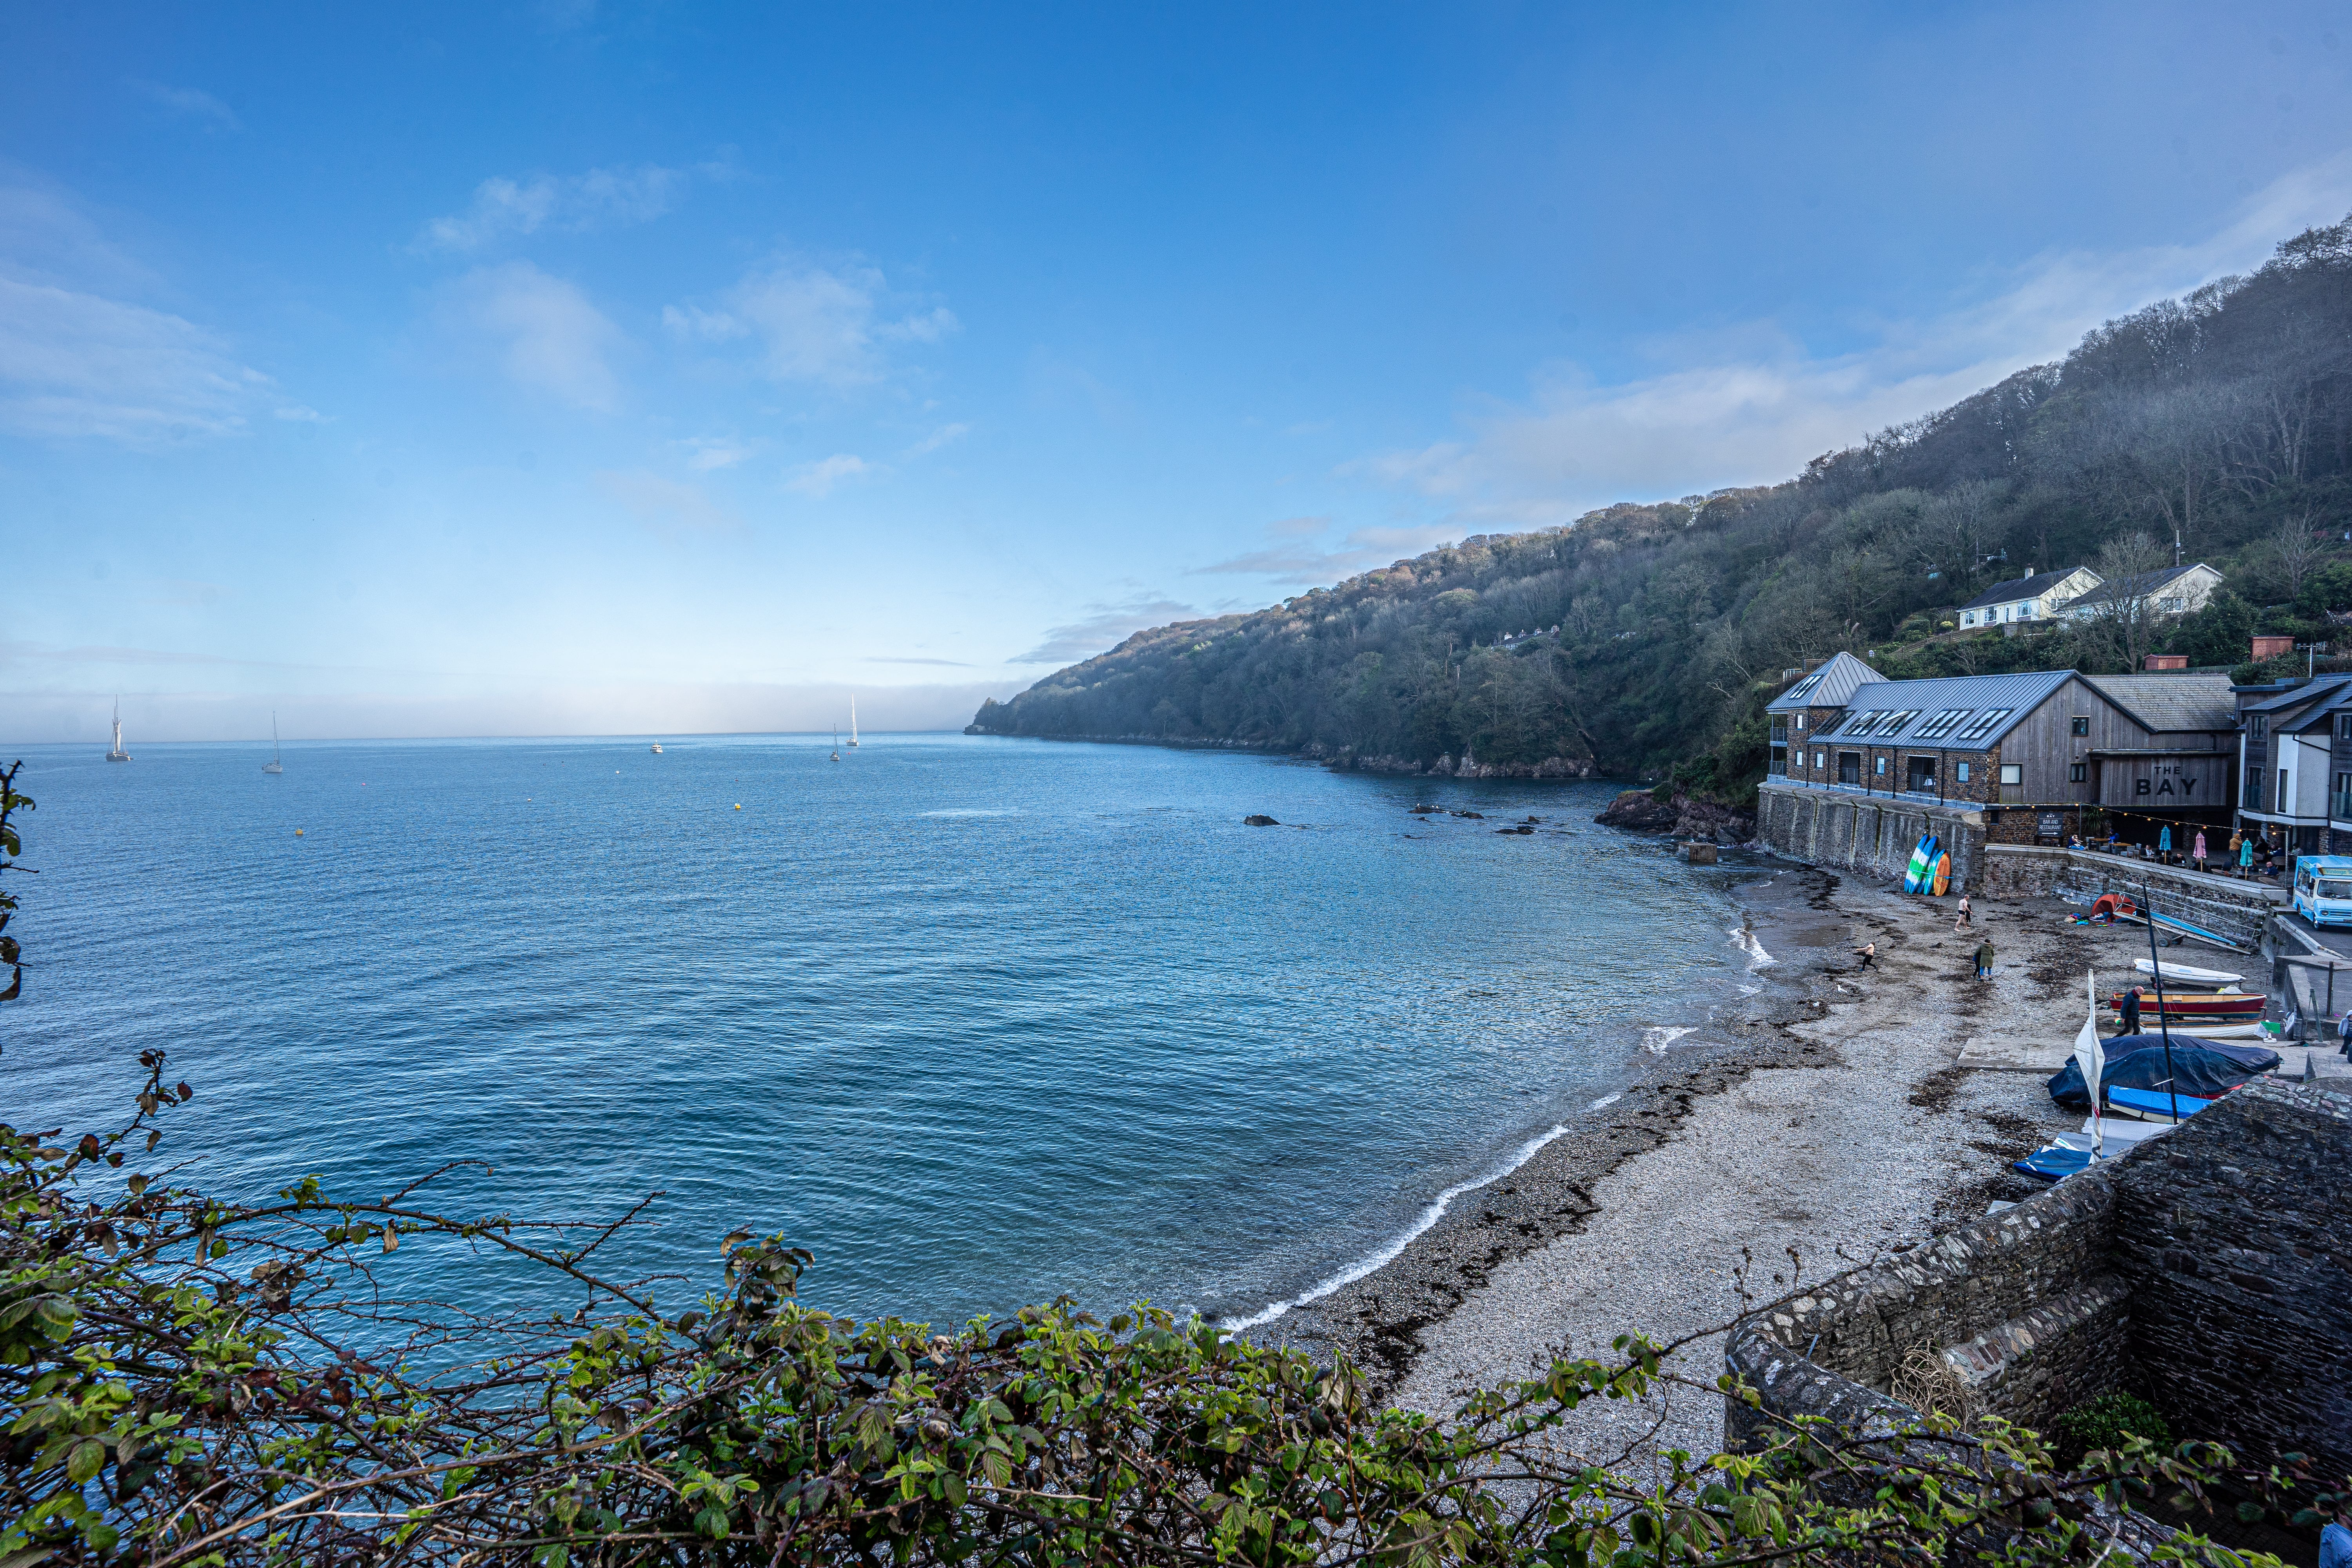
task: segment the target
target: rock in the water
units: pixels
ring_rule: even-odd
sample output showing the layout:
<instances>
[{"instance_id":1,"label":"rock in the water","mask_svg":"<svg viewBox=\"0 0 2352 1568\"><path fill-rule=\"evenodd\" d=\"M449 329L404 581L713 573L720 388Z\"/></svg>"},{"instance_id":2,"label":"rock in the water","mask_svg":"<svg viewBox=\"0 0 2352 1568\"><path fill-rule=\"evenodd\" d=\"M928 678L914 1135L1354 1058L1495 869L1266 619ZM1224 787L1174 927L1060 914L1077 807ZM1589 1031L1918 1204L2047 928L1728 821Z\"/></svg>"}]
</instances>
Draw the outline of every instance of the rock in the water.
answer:
<instances>
[{"instance_id":1,"label":"rock in the water","mask_svg":"<svg viewBox=\"0 0 2352 1568\"><path fill-rule=\"evenodd\" d=\"M1281 826L1276 820L1268 816L1261 815L1251 815L1244 818L1244 825L1255 826Z\"/></svg>"},{"instance_id":2,"label":"rock in the water","mask_svg":"<svg viewBox=\"0 0 2352 1568\"><path fill-rule=\"evenodd\" d=\"M1532 835L1535 831L1532 826L1525 825L1517 825L1495 829L1496 833L1508 835Z\"/></svg>"},{"instance_id":3,"label":"rock in the water","mask_svg":"<svg viewBox=\"0 0 2352 1568\"><path fill-rule=\"evenodd\" d=\"M1426 804L1419 804L1409 809L1413 815L1428 815L1439 812L1441 808Z\"/></svg>"},{"instance_id":4,"label":"rock in the water","mask_svg":"<svg viewBox=\"0 0 2352 1568\"><path fill-rule=\"evenodd\" d=\"M1712 839L1720 844L1742 844L1755 837L1754 816L1710 802L1693 799L1677 789L1669 800L1661 801L1653 791L1633 790L1621 793L1608 808L1595 817L1596 823L1641 832L1669 833L1685 839Z\"/></svg>"},{"instance_id":5,"label":"rock in the water","mask_svg":"<svg viewBox=\"0 0 2352 1568\"><path fill-rule=\"evenodd\" d=\"M1484 815L1475 811L1466 810L1456 810L1452 813L1455 817L1484 820Z\"/></svg>"},{"instance_id":6,"label":"rock in the water","mask_svg":"<svg viewBox=\"0 0 2352 1568\"><path fill-rule=\"evenodd\" d=\"M1595 819L1598 824L1644 832L1664 833L1672 829L1679 814L1672 804L1657 800L1649 790L1629 790L1621 793Z\"/></svg>"}]
</instances>

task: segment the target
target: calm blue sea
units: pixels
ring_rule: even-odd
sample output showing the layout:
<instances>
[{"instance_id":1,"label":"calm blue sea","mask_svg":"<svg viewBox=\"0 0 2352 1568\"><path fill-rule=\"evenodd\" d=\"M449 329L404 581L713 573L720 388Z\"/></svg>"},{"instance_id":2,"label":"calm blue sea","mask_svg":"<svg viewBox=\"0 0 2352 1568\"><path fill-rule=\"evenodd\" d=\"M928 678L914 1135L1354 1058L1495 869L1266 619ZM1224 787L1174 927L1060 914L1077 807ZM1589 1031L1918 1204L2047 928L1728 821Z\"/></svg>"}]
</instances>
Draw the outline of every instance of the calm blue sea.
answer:
<instances>
[{"instance_id":1,"label":"calm blue sea","mask_svg":"<svg viewBox=\"0 0 2352 1568\"><path fill-rule=\"evenodd\" d=\"M247 1195L320 1172L333 1185L379 1194L451 1160L482 1161L438 1184L451 1208L606 1217L659 1188L653 1221L606 1249L614 1274L709 1276L718 1237L736 1226L783 1233L818 1256L803 1294L837 1312L948 1321L1066 1291L1103 1307L1138 1298L1240 1317L1311 1288L1402 1236L1447 1188L1500 1168L1737 994L1746 967L1724 870L1696 869L1591 822L1606 787L1380 780L1258 757L939 735L881 736L833 763L827 737L576 741L326 743L289 746L280 777L254 745L134 745L134 763L107 765L95 746L28 748L26 899L26 1001L0 1008L0 1119L77 1130L110 1119L135 1090L139 1051L163 1047L200 1097L172 1117L172 1150L205 1152L189 1178ZM485 1307L541 1287L441 1253L413 1260L425 1288ZM1485 812L1486 820L1407 816L1417 799ZM1532 813L1548 829L1531 837L1492 831Z\"/></svg>"}]
</instances>

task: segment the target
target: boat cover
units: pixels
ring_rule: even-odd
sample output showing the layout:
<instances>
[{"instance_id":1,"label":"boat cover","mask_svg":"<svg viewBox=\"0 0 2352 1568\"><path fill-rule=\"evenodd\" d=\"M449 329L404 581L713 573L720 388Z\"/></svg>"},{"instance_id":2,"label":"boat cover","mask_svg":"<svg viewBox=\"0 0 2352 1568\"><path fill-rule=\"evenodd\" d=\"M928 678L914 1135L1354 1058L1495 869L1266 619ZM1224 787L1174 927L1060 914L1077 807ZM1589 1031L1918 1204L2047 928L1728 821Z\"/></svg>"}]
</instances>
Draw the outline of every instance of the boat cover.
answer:
<instances>
[{"instance_id":1,"label":"boat cover","mask_svg":"<svg viewBox=\"0 0 2352 1568\"><path fill-rule=\"evenodd\" d=\"M2210 1040L2175 1032L2171 1037L2171 1061L2179 1079L2178 1086L2167 1086L2162 1037L2154 1033L2117 1037L2101 1041L2105 1058L2102 1082L2105 1087L2154 1089L2176 1087L2181 1094L2210 1099L2280 1065L2278 1053L2261 1046ZM2071 1058L2047 1083L2053 1100L2064 1110L2087 1112L2091 1108L2080 1066Z\"/></svg>"},{"instance_id":2,"label":"boat cover","mask_svg":"<svg viewBox=\"0 0 2352 1568\"><path fill-rule=\"evenodd\" d=\"M2087 1169L2094 1160L2090 1152L2052 1144L2012 1163L2012 1168L2039 1179L2054 1182Z\"/></svg>"}]
</instances>

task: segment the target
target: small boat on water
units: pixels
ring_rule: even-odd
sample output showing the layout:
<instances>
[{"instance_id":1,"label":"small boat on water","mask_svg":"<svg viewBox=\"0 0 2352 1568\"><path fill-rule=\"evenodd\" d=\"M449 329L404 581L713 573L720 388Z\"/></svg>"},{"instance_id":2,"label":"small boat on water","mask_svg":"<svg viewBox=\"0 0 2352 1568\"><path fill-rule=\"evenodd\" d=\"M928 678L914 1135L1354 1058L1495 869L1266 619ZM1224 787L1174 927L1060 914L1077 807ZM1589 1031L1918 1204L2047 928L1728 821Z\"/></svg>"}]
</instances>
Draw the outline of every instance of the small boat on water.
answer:
<instances>
[{"instance_id":1,"label":"small boat on water","mask_svg":"<svg viewBox=\"0 0 2352 1568\"><path fill-rule=\"evenodd\" d=\"M112 746L105 760L115 763L126 763L132 759L123 747L121 723L119 710L119 698L115 704L112 730Z\"/></svg>"},{"instance_id":2,"label":"small boat on water","mask_svg":"<svg viewBox=\"0 0 2352 1568\"><path fill-rule=\"evenodd\" d=\"M2168 985L2174 982L2217 990L2238 985L2244 977L2240 973L2207 969L2168 961L2161 963L2160 971L2157 960L2141 959L2135 962L2134 968L2142 975L2159 977Z\"/></svg>"},{"instance_id":3,"label":"small boat on water","mask_svg":"<svg viewBox=\"0 0 2352 1568\"><path fill-rule=\"evenodd\" d=\"M848 743L852 749L856 749L859 744L854 695L849 701L851 734Z\"/></svg>"},{"instance_id":4,"label":"small boat on water","mask_svg":"<svg viewBox=\"0 0 2352 1568\"><path fill-rule=\"evenodd\" d=\"M272 721L273 739L273 754L271 760L263 767L262 772L268 775L280 775L283 772L279 752L278 729L273 710Z\"/></svg>"},{"instance_id":5,"label":"small boat on water","mask_svg":"<svg viewBox=\"0 0 2352 1568\"><path fill-rule=\"evenodd\" d=\"M660 742L656 742L651 745L650 750L652 754L663 754L664 749Z\"/></svg>"}]
</instances>

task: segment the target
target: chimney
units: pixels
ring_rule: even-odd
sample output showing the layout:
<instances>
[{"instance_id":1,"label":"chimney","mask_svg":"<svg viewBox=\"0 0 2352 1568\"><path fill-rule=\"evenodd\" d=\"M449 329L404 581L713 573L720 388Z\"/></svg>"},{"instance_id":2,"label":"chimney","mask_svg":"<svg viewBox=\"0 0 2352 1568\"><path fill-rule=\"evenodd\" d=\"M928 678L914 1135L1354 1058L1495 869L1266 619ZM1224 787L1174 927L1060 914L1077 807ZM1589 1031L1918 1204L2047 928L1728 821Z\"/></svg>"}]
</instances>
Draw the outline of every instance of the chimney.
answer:
<instances>
[{"instance_id":1,"label":"chimney","mask_svg":"<svg viewBox=\"0 0 2352 1568\"><path fill-rule=\"evenodd\" d=\"M2257 662L2285 656L2294 650L2294 637L2290 635L2279 636L2257 636L2252 638L2251 658Z\"/></svg>"}]
</instances>

